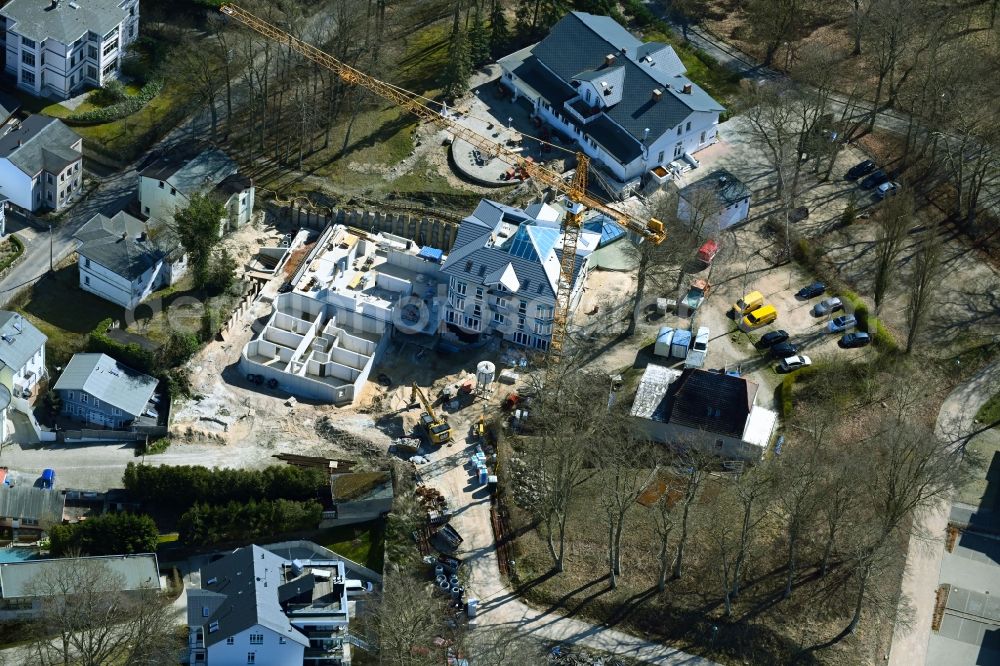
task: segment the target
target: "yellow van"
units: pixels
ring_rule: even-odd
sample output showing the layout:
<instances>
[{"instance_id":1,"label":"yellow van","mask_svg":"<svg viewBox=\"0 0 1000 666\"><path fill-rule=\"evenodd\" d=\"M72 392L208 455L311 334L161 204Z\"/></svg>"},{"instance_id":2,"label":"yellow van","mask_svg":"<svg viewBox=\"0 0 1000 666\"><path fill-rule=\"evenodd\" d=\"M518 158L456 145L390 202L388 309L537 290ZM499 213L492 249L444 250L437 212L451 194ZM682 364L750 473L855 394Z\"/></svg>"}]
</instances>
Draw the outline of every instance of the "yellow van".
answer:
<instances>
[{"instance_id":1,"label":"yellow van","mask_svg":"<svg viewBox=\"0 0 1000 666\"><path fill-rule=\"evenodd\" d=\"M747 331L756 329L771 323L775 321L778 314L776 309L771 305L765 305L748 313L742 320L742 328Z\"/></svg>"},{"instance_id":2,"label":"yellow van","mask_svg":"<svg viewBox=\"0 0 1000 666\"><path fill-rule=\"evenodd\" d=\"M733 310L734 314L737 319L763 306L764 304L764 297L762 293L758 291L752 291L737 301L733 306Z\"/></svg>"}]
</instances>

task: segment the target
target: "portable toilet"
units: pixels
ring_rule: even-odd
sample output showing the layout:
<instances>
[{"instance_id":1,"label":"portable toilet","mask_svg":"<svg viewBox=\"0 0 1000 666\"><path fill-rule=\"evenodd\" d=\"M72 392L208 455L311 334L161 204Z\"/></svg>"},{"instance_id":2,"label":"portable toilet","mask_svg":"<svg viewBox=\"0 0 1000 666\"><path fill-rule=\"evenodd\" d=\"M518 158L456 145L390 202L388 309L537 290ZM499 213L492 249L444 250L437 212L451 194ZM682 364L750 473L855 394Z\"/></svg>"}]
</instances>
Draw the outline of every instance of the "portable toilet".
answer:
<instances>
[{"instance_id":1,"label":"portable toilet","mask_svg":"<svg viewBox=\"0 0 1000 666\"><path fill-rule=\"evenodd\" d=\"M42 488L51 489L54 487L55 479L55 473L54 469L48 468L43 471L41 479Z\"/></svg>"},{"instance_id":2,"label":"portable toilet","mask_svg":"<svg viewBox=\"0 0 1000 666\"><path fill-rule=\"evenodd\" d=\"M673 327L665 326L659 330L654 347L654 355L670 358L671 353L671 348L674 332Z\"/></svg>"},{"instance_id":3,"label":"portable toilet","mask_svg":"<svg viewBox=\"0 0 1000 666\"><path fill-rule=\"evenodd\" d=\"M671 347L671 356L675 358L682 359L686 358L691 341L691 331L679 329L674 331Z\"/></svg>"}]
</instances>

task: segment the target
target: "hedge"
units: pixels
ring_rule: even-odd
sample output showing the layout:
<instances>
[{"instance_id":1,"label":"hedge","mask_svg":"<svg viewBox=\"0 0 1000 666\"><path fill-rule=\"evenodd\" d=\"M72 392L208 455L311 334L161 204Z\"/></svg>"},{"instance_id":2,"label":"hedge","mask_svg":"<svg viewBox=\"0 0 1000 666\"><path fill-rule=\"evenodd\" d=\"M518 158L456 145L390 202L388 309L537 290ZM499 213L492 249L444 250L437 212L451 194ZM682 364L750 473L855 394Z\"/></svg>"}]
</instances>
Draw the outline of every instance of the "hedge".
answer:
<instances>
[{"instance_id":1,"label":"hedge","mask_svg":"<svg viewBox=\"0 0 1000 666\"><path fill-rule=\"evenodd\" d=\"M794 385L798 380L810 375L817 371L818 366L808 366L789 373L783 377L779 390L780 411L782 419L787 419L791 416L793 408L793 393Z\"/></svg>"},{"instance_id":2,"label":"hedge","mask_svg":"<svg viewBox=\"0 0 1000 666\"><path fill-rule=\"evenodd\" d=\"M143 86L137 95L131 96L118 103L102 108L69 115L66 120L73 122L82 123L102 124L116 121L139 111L162 91L163 83L159 79L150 81Z\"/></svg>"},{"instance_id":3,"label":"hedge","mask_svg":"<svg viewBox=\"0 0 1000 666\"><path fill-rule=\"evenodd\" d=\"M53 526L50 530L50 548L53 556L62 557L76 551L93 556L145 553L154 552L157 546L159 534L155 523L149 516L129 513L112 513L93 517L79 523Z\"/></svg>"},{"instance_id":4,"label":"hedge","mask_svg":"<svg viewBox=\"0 0 1000 666\"><path fill-rule=\"evenodd\" d=\"M150 374L155 374L155 355L136 343L124 343L111 339L107 333L113 322L112 318L107 318L99 323L89 335L87 347L87 351L95 353L103 353L136 370Z\"/></svg>"},{"instance_id":5,"label":"hedge","mask_svg":"<svg viewBox=\"0 0 1000 666\"><path fill-rule=\"evenodd\" d=\"M316 529L322 519L322 505L316 501L302 502L283 500L268 500L256 501L252 499L246 502L233 502L216 506L196 504L183 514L178 521L179 542L186 546L206 546L224 542L256 540L282 533Z\"/></svg>"}]
</instances>

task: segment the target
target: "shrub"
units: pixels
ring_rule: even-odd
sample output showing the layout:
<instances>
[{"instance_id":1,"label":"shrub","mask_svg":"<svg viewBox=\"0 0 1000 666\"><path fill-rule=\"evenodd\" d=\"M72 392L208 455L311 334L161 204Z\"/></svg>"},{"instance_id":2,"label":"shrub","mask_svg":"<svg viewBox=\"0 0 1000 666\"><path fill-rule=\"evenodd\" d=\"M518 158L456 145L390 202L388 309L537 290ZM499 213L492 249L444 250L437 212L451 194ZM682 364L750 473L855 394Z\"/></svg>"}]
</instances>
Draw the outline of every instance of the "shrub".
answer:
<instances>
[{"instance_id":1,"label":"shrub","mask_svg":"<svg viewBox=\"0 0 1000 666\"><path fill-rule=\"evenodd\" d=\"M315 529L322 519L322 506L317 502L299 502L284 500L263 500L259 502L252 499L246 502L232 502L216 506L196 504L183 514L178 521L179 542L187 546L204 546L222 542L253 540L281 533Z\"/></svg>"},{"instance_id":2,"label":"shrub","mask_svg":"<svg viewBox=\"0 0 1000 666\"><path fill-rule=\"evenodd\" d=\"M50 546L53 556L60 557L76 550L88 555L129 554L154 552L157 546L159 534L155 523L149 516L129 513L112 513L94 517L79 523L53 526L50 531L51 542Z\"/></svg>"},{"instance_id":3,"label":"shrub","mask_svg":"<svg viewBox=\"0 0 1000 666\"><path fill-rule=\"evenodd\" d=\"M146 83L137 95L129 96L118 102L102 108L69 115L67 120L74 122L99 124L113 122L139 111L162 91L163 83L159 80L154 80Z\"/></svg>"},{"instance_id":4,"label":"shrub","mask_svg":"<svg viewBox=\"0 0 1000 666\"><path fill-rule=\"evenodd\" d=\"M135 343L121 343L109 337L106 333L113 323L112 319L108 318L100 322L89 335L87 345L87 351L97 353L103 353L136 370L155 375L155 363L154 354Z\"/></svg>"},{"instance_id":5,"label":"shrub","mask_svg":"<svg viewBox=\"0 0 1000 666\"><path fill-rule=\"evenodd\" d=\"M107 107L121 102L127 99L128 97L124 84L117 80L110 80L104 87L100 88L91 94L89 100L94 104L103 107Z\"/></svg>"},{"instance_id":6,"label":"shrub","mask_svg":"<svg viewBox=\"0 0 1000 666\"><path fill-rule=\"evenodd\" d=\"M193 333L172 332L168 341L159 351L158 358L158 364L160 368L173 368L181 365L194 355L200 347L199 336Z\"/></svg>"}]
</instances>

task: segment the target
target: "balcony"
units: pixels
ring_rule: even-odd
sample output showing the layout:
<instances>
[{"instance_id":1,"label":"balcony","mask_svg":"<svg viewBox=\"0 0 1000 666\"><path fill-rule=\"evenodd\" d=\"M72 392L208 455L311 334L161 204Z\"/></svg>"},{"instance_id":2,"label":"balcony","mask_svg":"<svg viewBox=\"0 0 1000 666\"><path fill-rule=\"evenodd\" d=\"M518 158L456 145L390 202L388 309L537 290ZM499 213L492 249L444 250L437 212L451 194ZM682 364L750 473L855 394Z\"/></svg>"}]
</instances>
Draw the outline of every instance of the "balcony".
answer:
<instances>
[{"instance_id":1,"label":"balcony","mask_svg":"<svg viewBox=\"0 0 1000 666\"><path fill-rule=\"evenodd\" d=\"M581 123L586 124L598 117L603 112L600 107L593 106L583 100L578 96L564 102L564 107L570 115L577 119Z\"/></svg>"}]
</instances>

